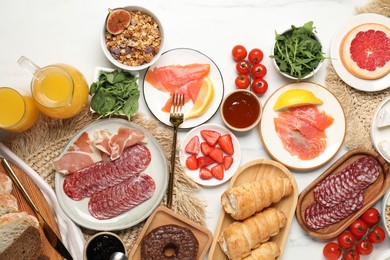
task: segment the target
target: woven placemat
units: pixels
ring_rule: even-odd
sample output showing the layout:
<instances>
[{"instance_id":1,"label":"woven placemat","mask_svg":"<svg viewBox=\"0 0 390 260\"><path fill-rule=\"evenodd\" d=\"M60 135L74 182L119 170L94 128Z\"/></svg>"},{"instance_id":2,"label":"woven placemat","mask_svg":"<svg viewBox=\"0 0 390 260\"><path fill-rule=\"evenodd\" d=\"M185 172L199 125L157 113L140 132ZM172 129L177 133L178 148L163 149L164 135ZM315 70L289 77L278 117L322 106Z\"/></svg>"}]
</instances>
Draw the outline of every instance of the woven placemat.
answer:
<instances>
[{"instance_id":1,"label":"woven placemat","mask_svg":"<svg viewBox=\"0 0 390 260\"><path fill-rule=\"evenodd\" d=\"M54 188L54 179L55 173L52 167L52 160L57 157L68 142L77 132L89 124L98 120L97 116L93 114L87 108L73 118L64 120L52 119L42 116L34 127L24 132L14 136L4 144L36 171L50 186ZM187 177L179 161L178 157L176 157L175 179L172 210L187 217L197 223L205 225L205 203L193 194L200 188L194 181ZM154 119L146 118L143 114L138 112L130 121L143 127L151 133L157 140L165 153L168 160L171 156L172 136L173 132L171 128L165 126ZM129 252L132 248L146 220L139 224L130 228L119 231L115 231L124 241ZM86 240L98 231L81 228ZM166 204L166 196L165 196L161 204Z\"/></svg>"},{"instance_id":2,"label":"woven placemat","mask_svg":"<svg viewBox=\"0 0 390 260\"><path fill-rule=\"evenodd\" d=\"M325 83L329 90L332 91L339 100L342 105L346 115L347 123L347 130L346 134L345 145L348 150L357 149L365 149L374 150L370 136L370 126L373 114L380 102L390 95L390 89L377 92L367 92L356 90L348 85L340 79L331 63L329 63L326 76ZM363 7L355 9L357 13L376 13L390 18L390 0L374 0Z\"/></svg>"}]
</instances>

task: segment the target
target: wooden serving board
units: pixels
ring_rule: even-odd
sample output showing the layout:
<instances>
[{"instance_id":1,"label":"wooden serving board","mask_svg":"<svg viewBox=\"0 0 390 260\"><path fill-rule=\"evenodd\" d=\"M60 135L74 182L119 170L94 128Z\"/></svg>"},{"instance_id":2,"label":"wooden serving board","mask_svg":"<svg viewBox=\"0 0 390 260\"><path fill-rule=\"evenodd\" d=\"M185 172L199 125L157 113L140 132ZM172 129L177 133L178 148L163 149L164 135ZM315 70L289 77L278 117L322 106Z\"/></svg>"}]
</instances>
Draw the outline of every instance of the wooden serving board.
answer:
<instances>
[{"instance_id":1,"label":"wooden serving board","mask_svg":"<svg viewBox=\"0 0 390 260\"><path fill-rule=\"evenodd\" d=\"M129 260L141 260L141 243L144 236L148 234L152 230L160 226L170 224L174 224L185 227L191 230L194 235L197 239L199 243L199 247L198 252L197 259L203 259L212 242L212 233L206 228L179 214L164 206L159 206L153 213L149 218L145 224L129 255Z\"/></svg>"},{"instance_id":2,"label":"wooden serving board","mask_svg":"<svg viewBox=\"0 0 390 260\"><path fill-rule=\"evenodd\" d=\"M8 161L10 165L19 179L21 183L28 193L43 217L45 218L48 223L60 238L60 233L52 211L48 203L39 188L29 176L22 170L9 160ZM41 255L46 256L51 260L62 259L62 258L47 240L43 230L39 227L43 246L42 250ZM11 194L17 198L19 209L19 211L26 211L27 213L36 217L34 212L27 202L22 194L19 190L15 184L13 187ZM8 173L0 163L0 171L8 175Z\"/></svg>"},{"instance_id":3,"label":"wooden serving board","mask_svg":"<svg viewBox=\"0 0 390 260\"><path fill-rule=\"evenodd\" d=\"M283 198L277 203L270 206L280 210L284 212L287 218L287 223L285 227L281 229L278 235L271 237L270 241L277 243L280 249L281 253L277 260L281 259L291 225L293 220L298 198L298 191L296 181L292 174L286 167L279 163L268 159L258 159L250 162L240 167L232 178L229 184L229 188L232 187L238 186L244 183L277 177L289 178L293 186L293 193ZM222 208L221 212L214 235L214 239L209 252L208 259L228 259L218 243L218 239L221 233L224 229L226 227L234 221Z\"/></svg>"},{"instance_id":4,"label":"wooden serving board","mask_svg":"<svg viewBox=\"0 0 390 260\"><path fill-rule=\"evenodd\" d=\"M355 220L380 199L386 192L390 184L389 166L383 158L378 153L367 150L352 150L344 155L315 180L304 190L303 190L299 196L296 212L296 216L299 224L307 233L313 237L320 239L331 239L337 237L342 232ZM313 190L316 185L324 179L329 176L344 169L354 161L362 156L369 156L377 160L380 167L380 174L376 181L363 191L364 199L364 203L361 209L339 222L324 228L317 230L312 229L304 223L305 210L314 200Z\"/></svg>"}]
</instances>

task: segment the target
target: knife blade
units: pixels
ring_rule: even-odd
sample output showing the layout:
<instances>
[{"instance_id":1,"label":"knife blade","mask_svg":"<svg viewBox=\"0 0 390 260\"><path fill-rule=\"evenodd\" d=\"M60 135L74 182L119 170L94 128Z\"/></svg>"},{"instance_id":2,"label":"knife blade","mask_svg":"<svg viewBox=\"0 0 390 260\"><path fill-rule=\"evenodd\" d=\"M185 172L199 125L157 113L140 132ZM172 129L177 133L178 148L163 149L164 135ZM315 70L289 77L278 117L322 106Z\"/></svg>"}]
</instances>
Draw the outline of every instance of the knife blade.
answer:
<instances>
[{"instance_id":1,"label":"knife blade","mask_svg":"<svg viewBox=\"0 0 390 260\"><path fill-rule=\"evenodd\" d=\"M2 164L8 173L15 184L21 192L28 203L36 214L40 225L43 230L46 237L49 242L54 249L64 258L69 260L73 260L71 255L61 240L53 230L39 211L38 209L21 183L19 179L6 159L2 157Z\"/></svg>"}]
</instances>

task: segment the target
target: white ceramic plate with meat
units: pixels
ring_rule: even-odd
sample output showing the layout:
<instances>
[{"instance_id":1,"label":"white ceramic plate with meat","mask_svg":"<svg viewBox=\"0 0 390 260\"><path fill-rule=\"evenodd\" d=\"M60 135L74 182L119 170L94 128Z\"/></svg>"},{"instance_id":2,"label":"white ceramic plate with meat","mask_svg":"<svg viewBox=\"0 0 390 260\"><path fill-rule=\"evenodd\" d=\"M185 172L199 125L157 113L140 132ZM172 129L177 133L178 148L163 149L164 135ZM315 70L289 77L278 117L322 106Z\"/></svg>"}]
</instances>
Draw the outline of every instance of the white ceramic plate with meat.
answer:
<instances>
[{"instance_id":1,"label":"white ceramic plate with meat","mask_svg":"<svg viewBox=\"0 0 390 260\"><path fill-rule=\"evenodd\" d=\"M336 33L332 41L331 46L331 61L334 68L339 77L347 84L352 87L359 90L371 92L372 91L377 91L385 89L389 87L390 77L390 73L381 78L373 80L370 80L359 78L351 74L344 66L341 60L340 55L340 46L342 41L347 33L352 29L362 24L369 23L376 23L384 25L390 28L390 19L384 16L377 14L369 13L361 14L354 16L342 24Z\"/></svg>"},{"instance_id":2,"label":"white ceramic plate with meat","mask_svg":"<svg viewBox=\"0 0 390 260\"><path fill-rule=\"evenodd\" d=\"M344 112L337 98L328 90L324 87L315 83L309 82L298 82L286 85L276 90L268 99L264 105L263 114L259 127L260 136L265 148L271 157L283 164L287 167L296 170L305 171L320 167L333 158L339 150L344 141L346 130L346 121ZM275 129L274 118L278 117L278 112L273 110L273 107L280 94L291 89L302 89L310 91L317 97L318 97L323 101L323 105L318 105L318 109L321 113L323 111L334 119L333 123L325 130L327 145L325 151L316 158L309 160L302 160L297 157L290 154L285 148Z\"/></svg>"},{"instance_id":3,"label":"white ceramic plate with meat","mask_svg":"<svg viewBox=\"0 0 390 260\"><path fill-rule=\"evenodd\" d=\"M390 157L381 149L380 148L380 143L383 142L390 142L390 127L388 126L378 127L378 123L382 120L379 119L380 115L380 114L387 117L390 116L387 111L390 111L390 97L387 97L379 104L374 113L371 123L370 135L371 137L372 143L376 150L386 161L390 163ZM389 121L388 118L387 121Z\"/></svg>"},{"instance_id":4,"label":"white ceramic plate with meat","mask_svg":"<svg viewBox=\"0 0 390 260\"><path fill-rule=\"evenodd\" d=\"M178 127L184 129L188 129L202 124L209 120L217 111L222 101L224 93L224 85L222 75L216 64L208 57L204 54L196 50L184 48L179 48L170 50L162 54L158 61L146 70L146 75L155 68L159 67L175 65L181 65L183 66L191 64L210 64L210 70L208 76L214 87L214 96L208 108L203 114L198 117L187 119ZM171 97L170 92L163 92L152 86L145 78L143 82L143 92L146 103L151 112L158 120L167 125L171 126L169 119L169 113L161 110L167 102L170 102ZM189 113L193 106L193 102L190 101L185 104L185 113Z\"/></svg>"},{"instance_id":5,"label":"white ceramic plate with meat","mask_svg":"<svg viewBox=\"0 0 390 260\"><path fill-rule=\"evenodd\" d=\"M230 179L234 174L238 168L240 164L241 158L241 153L240 146L237 139L233 133L224 127L217 124L207 123L209 124L204 124L191 130L181 142L180 150L179 153L180 161L187 175L191 178L197 183L204 186L215 186L224 183ZM234 147L234 154L232 155L233 159L233 163L229 169L224 172L224 177L221 181L215 178L207 179L207 180L200 178L199 173L199 169L195 170L191 170L186 167L186 158L191 155L185 151L185 148L188 143L192 137L197 136L199 137L200 143L205 142L200 133L203 130L211 130L219 132L221 135L230 134L232 138L232 142ZM213 164L206 167L210 169L212 166L216 165L216 163ZM200 151L198 156L202 156L202 152Z\"/></svg>"},{"instance_id":6,"label":"white ceramic plate with meat","mask_svg":"<svg viewBox=\"0 0 390 260\"><path fill-rule=\"evenodd\" d=\"M146 139L145 145L149 150L151 154L151 162L143 172L151 176L156 184L156 188L152 197L148 200L133 208L128 211L113 218L105 220L99 220L95 218L89 213L88 208L89 197L78 201L72 199L66 195L63 189L64 175L58 172L55 175L55 189L59 203L64 212L78 225L94 230L119 230L127 228L137 224L147 218L160 203L166 191L168 180L168 167L165 155L161 147L153 135L142 127L131 122L121 119L103 119L87 126L79 131L69 142L64 149L65 151L83 132L87 132L91 137L96 130L101 130L106 129L113 133L117 132L118 128L125 127L135 128L144 132Z\"/></svg>"}]
</instances>

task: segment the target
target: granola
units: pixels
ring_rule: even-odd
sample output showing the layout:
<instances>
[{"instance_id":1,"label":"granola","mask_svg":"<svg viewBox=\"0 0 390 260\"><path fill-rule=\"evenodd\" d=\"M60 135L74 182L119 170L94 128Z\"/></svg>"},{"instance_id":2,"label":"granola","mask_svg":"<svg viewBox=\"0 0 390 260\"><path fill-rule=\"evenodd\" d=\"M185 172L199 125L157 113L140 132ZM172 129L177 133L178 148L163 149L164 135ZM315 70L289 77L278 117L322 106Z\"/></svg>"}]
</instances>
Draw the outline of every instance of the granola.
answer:
<instances>
[{"instance_id":1,"label":"granola","mask_svg":"<svg viewBox=\"0 0 390 260\"><path fill-rule=\"evenodd\" d=\"M387 202L385 212L386 217L385 220L386 218L386 223L385 223L387 227L388 230L390 230L390 206L389 202Z\"/></svg>"},{"instance_id":2,"label":"granola","mask_svg":"<svg viewBox=\"0 0 390 260\"><path fill-rule=\"evenodd\" d=\"M130 11L131 18L130 25L121 33L117 35L113 35L106 30L105 36L106 46L114 58L121 63L128 66L139 66L150 62L157 53L159 52L161 43L161 34L158 23L149 15L139 11Z\"/></svg>"}]
</instances>

